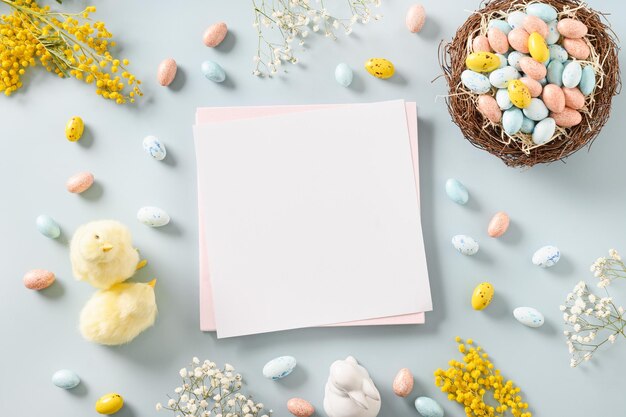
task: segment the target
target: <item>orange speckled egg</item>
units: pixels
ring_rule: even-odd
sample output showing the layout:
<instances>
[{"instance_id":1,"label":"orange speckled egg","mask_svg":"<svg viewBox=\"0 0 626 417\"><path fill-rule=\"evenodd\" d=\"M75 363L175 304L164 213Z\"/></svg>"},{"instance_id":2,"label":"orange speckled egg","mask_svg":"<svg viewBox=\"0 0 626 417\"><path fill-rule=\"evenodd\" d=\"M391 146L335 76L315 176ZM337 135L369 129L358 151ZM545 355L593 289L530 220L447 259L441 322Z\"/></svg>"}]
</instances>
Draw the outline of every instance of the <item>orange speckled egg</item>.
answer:
<instances>
[{"instance_id":1,"label":"orange speckled egg","mask_svg":"<svg viewBox=\"0 0 626 417\"><path fill-rule=\"evenodd\" d=\"M523 71L527 76L536 80L540 80L546 77L547 73L546 67L541 63L537 61L530 57L524 57L520 59L519 64Z\"/></svg>"},{"instance_id":2,"label":"orange speckled egg","mask_svg":"<svg viewBox=\"0 0 626 417\"><path fill-rule=\"evenodd\" d=\"M287 408L290 413L297 417L309 417L314 414L315 410L311 403L301 398L291 398L287 403Z\"/></svg>"},{"instance_id":3,"label":"orange speckled egg","mask_svg":"<svg viewBox=\"0 0 626 417\"><path fill-rule=\"evenodd\" d=\"M544 103L549 110L555 113L560 113L564 111L565 107L565 97L563 92L561 88L554 84L549 84L544 87L542 97Z\"/></svg>"},{"instance_id":4,"label":"orange speckled egg","mask_svg":"<svg viewBox=\"0 0 626 417\"><path fill-rule=\"evenodd\" d=\"M562 44L568 53L573 57L580 60L586 60L590 56L591 52L590 48L584 40L580 39L564 38Z\"/></svg>"},{"instance_id":5,"label":"orange speckled egg","mask_svg":"<svg viewBox=\"0 0 626 417\"><path fill-rule=\"evenodd\" d=\"M89 172L79 172L68 179L66 183L66 188L69 192L74 193L81 193L85 191L91 187L94 181L94 176Z\"/></svg>"},{"instance_id":6,"label":"orange speckled egg","mask_svg":"<svg viewBox=\"0 0 626 417\"><path fill-rule=\"evenodd\" d=\"M495 238L502 236L508 229L510 223L510 219L507 213L500 211L495 214L492 218L488 226L488 236Z\"/></svg>"},{"instance_id":7,"label":"orange speckled egg","mask_svg":"<svg viewBox=\"0 0 626 417\"><path fill-rule=\"evenodd\" d=\"M489 29L487 36L490 45L493 50L498 53L502 54L506 54L509 49L509 44L508 39L506 34L496 27L493 27Z\"/></svg>"},{"instance_id":8,"label":"orange speckled egg","mask_svg":"<svg viewBox=\"0 0 626 417\"><path fill-rule=\"evenodd\" d=\"M176 75L177 71L177 64L175 60L171 58L167 58L160 63L157 70L157 79L158 83L162 86L166 86L170 85L173 81Z\"/></svg>"},{"instance_id":9,"label":"orange speckled egg","mask_svg":"<svg viewBox=\"0 0 626 417\"><path fill-rule=\"evenodd\" d=\"M472 46L473 52L492 52L492 50L489 41L487 37L483 35L478 35L480 36L475 37L472 42Z\"/></svg>"},{"instance_id":10,"label":"orange speckled egg","mask_svg":"<svg viewBox=\"0 0 626 417\"><path fill-rule=\"evenodd\" d=\"M583 23L577 20L570 18L566 18L558 21L557 28L558 32L566 38L577 39L583 38L588 32L587 26Z\"/></svg>"},{"instance_id":11,"label":"orange speckled egg","mask_svg":"<svg viewBox=\"0 0 626 417\"><path fill-rule=\"evenodd\" d=\"M397 374L393 381L392 386L393 391L396 395L404 398L408 396L412 391L414 386L414 376L408 368L402 368Z\"/></svg>"},{"instance_id":12,"label":"orange speckled egg","mask_svg":"<svg viewBox=\"0 0 626 417\"><path fill-rule=\"evenodd\" d=\"M542 86L538 81L533 79L529 77L523 77L519 79L521 80L520 81L525 84L528 88L532 97L534 98L540 96L542 92L543 87Z\"/></svg>"},{"instance_id":13,"label":"orange speckled egg","mask_svg":"<svg viewBox=\"0 0 626 417\"><path fill-rule=\"evenodd\" d=\"M569 88L563 87L562 89L564 94L565 102L566 107L576 110L583 108L585 104L585 97L582 93L578 88Z\"/></svg>"},{"instance_id":14,"label":"orange speckled egg","mask_svg":"<svg viewBox=\"0 0 626 417\"><path fill-rule=\"evenodd\" d=\"M35 269L26 273L23 278L23 282L26 288L34 290L41 290L46 288L53 284L55 280L55 274L49 271L41 269Z\"/></svg>"},{"instance_id":15,"label":"orange speckled egg","mask_svg":"<svg viewBox=\"0 0 626 417\"><path fill-rule=\"evenodd\" d=\"M500 122L502 116L502 112L493 96L485 94L479 96L478 101L477 107L480 112L489 120L493 123L497 123Z\"/></svg>"},{"instance_id":16,"label":"orange speckled egg","mask_svg":"<svg viewBox=\"0 0 626 417\"><path fill-rule=\"evenodd\" d=\"M565 107L563 111L559 113L551 113L550 115L555 121L557 125L561 127L566 128L572 127L578 125L582 120L582 116L580 112L571 108Z\"/></svg>"},{"instance_id":17,"label":"orange speckled egg","mask_svg":"<svg viewBox=\"0 0 626 417\"><path fill-rule=\"evenodd\" d=\"M538 33L545 39L549 33L549 29L547 24L543 20L536 16L529 15L524 18L523 24L523 28L530 34L534 32Z\"/></svg>"},{"instance_id":18,"label":"orange speckled egg","mask_svg":"<svg viewBox=\"0 0 626 417\"><path fill-rule=\"evenodd\" d=\"M525 30L521 28L517 28L508 33L508 39L510 46L519 52L527 54L529 52L528 43L529 33Z\"/></svg>"},{"instance_id":19,"label":"orange speckled egg","mask_svg":"<svg viewBox=\"0 0 626 417\"><path fill-rule=\"evenodd\" d=\"M228 28L225 22L219 22L214 24L207 28L203 35L203 42L206 46L211 47L215 47L219 45L225 38L228 32Z\"/></svg>"},{"instance_id":20,"label":"orange speckled egg","mask_svg":"<svg viewBox=\"0 0 626 417\"><path fill-rule=\"evenodd\" d=\"M426 13L423 5L419 4L413 4L408 10L406 15L405 22L408 30L413 33L416 33L421 31L424 25L426 17Z\"/></svg>"}]
</instances>

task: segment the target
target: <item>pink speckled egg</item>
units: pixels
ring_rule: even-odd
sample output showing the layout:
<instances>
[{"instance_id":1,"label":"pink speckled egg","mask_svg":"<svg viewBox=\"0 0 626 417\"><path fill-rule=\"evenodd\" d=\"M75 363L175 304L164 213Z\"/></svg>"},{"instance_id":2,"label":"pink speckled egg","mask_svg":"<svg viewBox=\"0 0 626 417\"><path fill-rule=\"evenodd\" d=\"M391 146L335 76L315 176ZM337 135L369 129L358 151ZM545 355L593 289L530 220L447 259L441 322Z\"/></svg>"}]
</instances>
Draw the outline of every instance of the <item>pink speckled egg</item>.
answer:
<instances>
[{"instance_id":1,"label":"pink speckled egg","mask_svg":"<svg viewBox=\"0 0 626 417\"><path fill-rule=\"evenodd\" d=\"M414 378L412 372L407 368L401 368L393 380L392 388L394 393L398 396L402 397L406 397L412 392L414 385Z\"/></svg>"},{"instance_id":2,"label":"pink speckled egg","mask_svg":"<svg viewBox=\"0 0 626 417\"><path fill-rule=\"evenodd\" d=\"M35 269L26 273L23 278L23 282L26 288L34 290L41 290L46 288L53 284L55 280L55 275L51 272L46 270L40 269Z\"/></svg>"},{"instance_id":3,"label":"pink speckled egg","mask_svg":"<svg viewBox=\"0 0 626 417\"><path fill-rule=\"evenodd\" d=\"M590 48L584 40L580 39L564 38L562 42L562 45L571 56L577 59L582 60L586 60L590 56L591 52Z\"/></svg>"},{"instance_id":4,"label":"pink speckled egg","mask_svg":"<svg viewBox=\"0 0 626 417\"><path fill-rule=\"evenodd\" d=\"M495 27L493 27L488 30L487 37L490 45L493 50L498 53L502 54L506 54L509 49L509 45L507 35L499 29Z\"/></svg>"},{"instance_id":5,"label":"pink speckled egg","mask_svg":"<svg viewBox=\"0 0 626 417\"><path fill-rule=\"evenodd\" d=\"M487 37L483 35L478 35L480 36L475 37L472 42L472 46L473 52L492 52L492 50L489 41Z\"/></svg>"},{"instance_id":6,"label":"pink speckled egg","mask_svg":"<svg viewBox=\"0 0 626 417\"><path fill-rule=\"evenodd\" d=\"M576 110L583 108L585 104L585 97L582 93L578 88L570 88L562 87L563 93L564 93L565 103L566 107Z\"/></svg>"},{"instance_id":7,"label":"pink speckled egg","mask_svg":"<svg viewBox=\"0 0 626 417\"><path fill-rule=\"evenodd\" d=\"M543 87L542 86L538 81L529 77L523 77L519 79L521 80L520 81L525 84L528 88L532 97L538 97L541 95Z\"/></svg>"},{"instance_id":8,"label":"pink speckled egg","mask_svg":"<svg viewBox=\"0 0 626 417\"><path fill-rule=\"evenodd\" d=\"M66 188L69 192L74 193L81 193L85 191L91 187L94 181L94 177L92 173L88 172L80 172L70 177L66 182Z\"/></svg>"},{"instance_id":9,"label":"pink speckled egg","mask_svg":"<svg viewBox=\"0 0 626 417\"><path fill-rule=\"evenodd\" d=\"M578 125L582 120L582 116L580 112L571 108L565 107L564 112L556 113L550 113L550 117L554 119L557 125L561 127L566 128L572 127Z\"/></svg>"},{"instance_id":10,"label":"pink speckled egg","mask_svg":"<svg viewBox=\"0 0 626 417\"><path fill-rule=\"evenodd\" d=\"M176 75L177 71L177 64L175 60L171 58L167 58L160 63L157 70L157 79L158 83L162 86L166 86L170 85L173 81Z\"/></svg>"},{"instance_id":11,"label":"pink speckled egg","mask_svg":"<svg viewBox=\"0 0 626 417\"><path fill-rule=\"evenodd\" d=\"M310 417L315 411L315 410L311 403L301 398L291 398L287 403L287 408L290 413L297 417Z\"/></svg>"},{"instance_id":12,"label":"pink speckled egg","mask_svg":"<svg viewBox=\"0 0 626 417\"><path fill-rule=\"evenodd\" d=\"M540 80L546 77L547 71L546 67L541 63L537 61L530 57L522 57L519 62L519 64L523 72L529 77L536 80Z\"/></svg>"},{"instance_id":13,"label":"pink speckled egg","mask_svg":"<svg viewBox=\"0 0 626 417\"><path fill-rule=\"evenodd\" d=\"M554 84L547 84L543 89L542 99L547 108L551 111L555 113L560 113L564 111L565 107L565 98L562 88Z\"/></svg>"},{"instance_id":14,"label":"pink speckled egg","mask_svg":"<svg viewBox=\"0 0 626 417\"><path fill-rule=\"evenodd\" d=\"M507 213L500 211L494 215L489 223L488 228L488 235L493 238L501 237L508 229L510 223L510 219Z\"/></svg>"},{"instance_id":15,"label":"pink speckled egg","mask_svg":"<svg viewBox=\"0 0 626 417\"><path fill-rule=\"evenodd\" d=\"M215 47L219 45L224 39L228 33L228 29L226 23L222 22L218 22L208 27L204 33L203 37L203 41L206 46L211 47Z\"/></svg>"},{"instance_id":16,"label":"pink speckled egg","mask_svg":"<svg viewBox=\"0 0 626 417\"><path fill-rule=\"evenodd\" d=\"M557 25L557 29L560 34L567 38L579 39L587 35L588 31L587 26L583 23L577 20L570 18L566 18L559 21Z\"/></svg>"},{"instance_id":17,"label":"pink speckled egg","mask_svg":"<svg viewBox=\"0 0 626 417\"><path fill-rule=\"evenodd\" d=\"M485 94L479 96L477 106L478 110L488 119L493 123L499 123L502 116L502 112L497 102L493 96Z\"/></svg>"},{"instance_id":18,"label":"pink speckled egg","mask_svg":"<svg viewBox=\"0 0 626 417\"><path fill-rule=\"evenodd\" d=\"M408 9L405 20L405 23L408 30L413 33L421 32L425 22L426 14L424 7L420 4L414 4Z\"/></svg>"},{"instance_id":19,"label":"pink speckled egg","mask_svg":"<svg viewBox=\"0 0 626 417\"><path fill-rule=\"evenodd\" d=\"M529 33L525 30L521 28L517 28L508 33L508 41L511 46L512 47L519 52L527 54L529 52L528 43Z\"/></svg>"},{"instance_id":20,"label":"pink speckled egg","mask_svg":"<svg viewBox=\"0 0 626 417\"><path fill-rule=\"evenodd\" d=\"M547 24L543 20L536 16L529 15L524 18L523 24L523 28L530 34L534 32L538 33L545 39L549 33L549 29Z\"/></svg>"}]
</instances>

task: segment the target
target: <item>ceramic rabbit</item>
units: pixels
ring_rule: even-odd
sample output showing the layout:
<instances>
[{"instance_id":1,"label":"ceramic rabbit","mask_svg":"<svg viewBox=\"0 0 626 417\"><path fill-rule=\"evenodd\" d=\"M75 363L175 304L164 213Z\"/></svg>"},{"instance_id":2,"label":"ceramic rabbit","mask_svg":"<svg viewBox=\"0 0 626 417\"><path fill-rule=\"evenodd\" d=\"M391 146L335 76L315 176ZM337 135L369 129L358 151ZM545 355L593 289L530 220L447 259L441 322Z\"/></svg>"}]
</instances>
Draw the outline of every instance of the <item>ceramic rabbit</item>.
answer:
<instances>
[{"instance_id":1,"label":"ceramic rabbit","mask_svg":"<svg viewBox=\"0 0 626 417\"><path fill-rule=\"evenodd\" d=\"M333 363L330 368L330 374L325 388L324 409L328 417L376 417L380 410L381 404L380 395L366 369L358 363L354 357L349 356L344 360L338 360Z\"/></svg>"}]
</instances>

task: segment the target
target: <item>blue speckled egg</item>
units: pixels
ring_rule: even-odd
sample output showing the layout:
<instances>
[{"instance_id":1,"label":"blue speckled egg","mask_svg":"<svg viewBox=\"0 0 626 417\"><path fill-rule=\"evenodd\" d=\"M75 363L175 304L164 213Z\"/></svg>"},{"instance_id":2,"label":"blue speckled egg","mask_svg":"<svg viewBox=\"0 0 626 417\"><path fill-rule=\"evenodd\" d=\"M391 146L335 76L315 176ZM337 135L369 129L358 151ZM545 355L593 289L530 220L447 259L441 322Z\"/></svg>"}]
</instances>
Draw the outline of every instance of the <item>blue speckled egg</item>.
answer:
<instances>
[{"instance_id":1,"label":"blue speckled egg","mask_svg":"<svg viewBox=\"0 0 626 417\"><path fill-rule=\"evenodd\" d=\"M353 72L351 68L345 63L341 63L336 66L335 71L335 80L341 85L345 87L350 86L353 80Z\"/></svg>"},{"instance_id":2,"label":"blue speckled egg","mask_svg":"<svg viewBox=\"0 0 626 417\"><path fill-rule=\"evenodd\" d=\"M142 144L145 151L152 157L157 160L163 160L166 156L167 152L164 144L162 144L160 140L155 136L149 136L144 137Z\"/></svg>"},{"instance_id":3,"label":"blue speckled egg","mask_svg":"<svg viewBox=\"0 0 626 417\"><path fill-rule=\"evenodd\" d=\"M561 254L558 248L554 246L549 245L543 247L539 249L533 254L532 259L532 263L543 268L553 267L560 259Z\"/></svg>"},{"instance_id":4,"label":"blue speckled egg","mask_svg":"<svg viewBox=\"0 0 626 417\"><path fill-rule=\"evenodd\" d=\"M543 326L545 320L543 314L537 310L531 307L517 307L513 312L515 319L519 322L529 327L535 328Z\"/></svg>"},{"instance_id":5,"label":"blue speckled egg","mask_svg":"<svg viewBox=\"0 0 626 417\"><path fill-rule=\"evenodd\" d=\"M562 46L558 45L550 45L549 48L550 58L552 61L556 60L562 63L566 62L568 58L568 54L567 52Z\"/></svg>"},{"instance_id":6,"label":"blue speckled egg","mask_svg":"<svg viewBox=\"0 0 626 417\"><path fill-rule=\"evenodd\" d=\"M488 29L490 29L494 27L498 29L507 35L508 35L512 28L506 21L494 19L489 21L488 25Z\"/></svg>"},{"instance_id":7,"label":"blue speckled egg","mask_svg":"<svg viewBox=\"0 0 626 417\"><path fill-rule=\"evenodd\" d=\"M508 64L508 59L506 55L496 53L495 55L499 58L500 62L498 69L499 68L503 68L507 66Z\"/></svg>"},{"instance_id":8,"label":"blue speckled egg","mask_svg":"<svg viewBox=\"0 0 626 417\"><path fill-rule=\"evenodd\" d=\"M496 101L501 110L507 110L511 108L513 104L512 103L510 99L509 94L507 89L499 89L496 93Z\"/></svg>"},{"instance_id":9,"label":"blue speckled egg","mask_svg":"<svg viewBox=\"0 0 626 417\"><path fill-rule=\"evenodd\" d=\"M39 215L36 220L36 226L39 232L48 238L55 239L59 237L61 233L61 231L59 226L54 219L47 215Z\"/></svg>"},{"instance_id":10,"label":"blue speckled egg","mask_svg":"<svg viewBox=\"0 0 626 417\"><path fill-rule=\"evenodd\" d=\"M514 67L510 66L506 66L506 67L492 71L489 76L489 80L492 85L497 88L501 89L507 87L509 82L512 80L520 78L520 74Z\"/></svg>"},{"instance_id":11,"label":"blue speckled egg","mask_svg":"<svg viewBox=\"0 0 626 417\"><path fill-rule=\"evenodd\" d=\"M543 78L539 80L538 80L540 84L544 87L548 84L547 77L545 77Z\"/></svg>"},{"instance_id":12,"label":"blue speckled egg","mask_svg":"<svg viewBox=\"0 0 626 417\"><path fill-rule=\"evenodd\" d=\"M484 75L470 70L464 70L461 75L461 80L464 86L474 93L479 94L483 94L491 90L491 85L488 78Z\"/></svg>"},{"instance_id":13,"label":"blue speckled egg","mask_svg":"<svg viewBox=\"0 0 626 417\"><path fill-rule=\"evenodd\" d=\"M61 369L53 374L52 379L52 383L56 386L60 388L68 390L74 388L80 384L80 379L78 375L74 372L70 370L65 369Z\"/></svg>"},{"instance_id":14,"label":"blue speckled egg","mask_svg":"<svg viewBox=\"0 0 626 417\"><path fill-rule=\"evenodd\" d=\"M273 359L266 363L264 367L262 372L264 377L273 380L277 380L285 377L291 373L297 364L296 359L291 356L282 356Z\"/></svg>"},{"instance_id":15,"label":"blue speckled egg","mask_svg":"<svg viewBox=\"0 0 626 417\"><path fill-rule=\"evenodd\" d=\"M557 27L558 21L554 20L547 23L548 27L549 30L548 35L545 39L547 44L550 45L556 44L560 38L560 34L558 31Z\"/></svg>"},{"instance_id":16,"label":"blue speckled egg","mask_svg":"<svg viewBox=\"0 0 626 417\"><path fill-rule=\"evenodd\" d=\"M562 79L564 67L562 63L557 60L552 60L548 66L546 78L549 84L554 84L560 87L562 86Z\"/></svg>"},{"instance_id":17,"label":"blue speckled egg","mask_svg":"<svg viewBox=\"0 0 626 417\"><path fill-rule=\"evenodd\" d=\"M473 238L469 236L465 235L456 235L451 240L452 244L457 251L462 254L468 256L472 256L476 254L479 250L479 245L477 241Z\"/></svg>"},{"instance_id":18,"label":"blue speckled egg","mask_svg":"<svg viewBox=\"0 0 626 417\"><path fill-rule=\"evenodd\" d=\"M513 51L511 52L510 52L507 59L508 59L508 64L513 67L518 71L522 71L521 67L519 63L521 59L522 58L528 56L528 55L517 51Z\"/></svg>"},{"instance_id":19,"label":"blue speckled egg","mask_svg":"<svg viewBox=\"0 0 626 417\"><path fill-rule=\"evenodd\" d=\"M532 136L533 143L540 145L545 143L549 141L552 137L556 129L556 123L554 119L550 117L547 117L535 125Z\"/></svg>"},{"instance_id":20,"label":"blue speckled egg","mask_svg":"<svg viewBox=\"0 0 626 417\"><path fill-rule=\"evenodd\" d=\"M536 121L540 121L544 119L549 115L549 111L542 100L538 98L532 98L530 104L527 108L523 109L524 116L532 120Z\"/></svg>"},{"instance_id":21,"label":"blue speckled egg","mask_svg":"<svg viewBox=\"0 0 626 417\"><path fill-rule=\"evenodd\" d=\"M226 78L226 74L224 70L218 63L209 60L205 60L201 65L201 70L205 77L210 80L219 83L223 82Z\"/></svg>"},{"instance_id":22,"label":"blue speckled egg","mask_svg":"<svg viewBox=\"0 0 626 417\"><path fill-rule=\"evenodd\" d=\"M467 203L469 199L469 193L467 189L458 179L451 178L446 181L445 188L447 196L453 201L458 204L463 205Z\"/></svg>"},{"instance_id":23,"label":"blue speckled egg","mask_svg":"<svg viewBox=\"0 0 626 417\"><path fill-rule=\"evenodd\" d=\"M423 417L444 417L444 412L441 406L434 400L428 397L418 397L415 401L414 405L419 414Z\"/></svg>"},{"instance_id":24,"label":"blue speckled egg","mask_svg":"<svg viewBox=\"0 0 626 417\"><path fill-rule=\"evenodd\" d=\"M510 13L509 14L507 18L507 22L512 29L521 28L523 27L523 23L527 15L523 12L518 10Z\"/></svg>"},{"instance_id":25,"label":"blue speckled egg","mask_svg":"<svg viewBox=\"0 0 626 417\"><path fill-rule=\"evenodd\" d=\"M519 132L521 128L523 121L524 116L521 110L517 107L513 107L503 112L502 119L502 123L504 131L509 135L513 135Z\"/></svg>"},{"instance_id":26,"label":"blue speckled egg","mask_svg":"<svg viewBox=\"0 0 626 417\"><path fill-rule=\"evenodd\" d=\"M533 3L526 6L526 14L531 15L538 17L544 21L544 22L549 23L557 19L557 12L555 8L550 5L543 3Z\"/></svg>"},{"instance_id":27,"label":"blue speckled egg","mask_svg":"<svg viewBox=\"0 0 626 417\"><path fill-rule=\"evenodd\" d=\"M535 126L536 122L526 117L524 117L523 120L522 125L520 129L523 133L529 134L533 133Z\"/></svg>"},{"instance_id":28,"label":"blue speckled egg","mask_svg":"<svg viewBox=\"0 0 626 417\"><path fill-rule=\"evenodd\" d=\"M579 84L579 88L582 93L586 96L592 94L595 89L596 85L596 79L595 72L592 66L588 65L583 68L582 71L581 79Z\"/></svg>"},{"instance_id":29,"label":"blue speckled egg","mask_svg":"<svg viewBox=\"0 0 626 417\"><path fill-rule=\"evenodd\" d=\"M137 215L137 219L142 223L148 226L153 227L159 227L167 225L170 221L170 217L164 210L157 207L150 206L146 206L139 209Z\"/></svg>"},{"instance_id":30,"label":"blue speckled egg","mask_svg":"<svg viewBox=\"0 0 626 417\"><path fill-rule=\"evenodd\" d=\"M582 77L582 67L578 61L573 61L565 65L563 72L562 79L563 86L567 88L573 88L579 85Z\"/></svg>"}]
</instances>

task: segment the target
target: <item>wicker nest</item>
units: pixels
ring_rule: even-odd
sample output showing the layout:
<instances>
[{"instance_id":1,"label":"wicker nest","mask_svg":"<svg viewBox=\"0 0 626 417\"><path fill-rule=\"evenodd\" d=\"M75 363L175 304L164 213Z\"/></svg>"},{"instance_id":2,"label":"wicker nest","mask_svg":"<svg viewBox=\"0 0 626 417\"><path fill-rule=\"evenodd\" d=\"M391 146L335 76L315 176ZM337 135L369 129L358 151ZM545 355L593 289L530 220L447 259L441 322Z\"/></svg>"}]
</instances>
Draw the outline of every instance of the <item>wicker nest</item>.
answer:
<instances>
[{"instance_id":1,"label":"wicker nest","mask_svg":"<svg viewBox=\"0 0 626 417\"><path fill-rule=\"evenodd\" d=\"M486 33L489 20L503 18L512 11L524 9L531 1L519 0L485 0L481 5L481 9L473 13L458 30L452 42L440 45L440 63L449 87L449 93L446 100L452 119L460 128L463 134L473 145L498 157L508 166L519 167L530 167L540 163L547 163L563 159L585 146L591 144L607 121L610 114L612 97L620 92L621 84L618 63L618 49L616 36L609 26L600 19L603 14L589 8L586 4L572 0L542 0L543 3L551 4L559 13L559 18L572 17L583 22L588 28L587 42L593 53L583 65L593 65L596 73L597 85L595 90L586 100L585 106L581 111L583 117L581 123L575 127L566 129L558 128L551 140L543 145L535 145L532 141L530 135L520 133L510 136L505 133L500 124L493 124L483 117L477 109L477 95L466 89L461 82L461 74L465 69L465 59L471 51L472 40L475 36Z\"/></svg>"}]
</instances>

